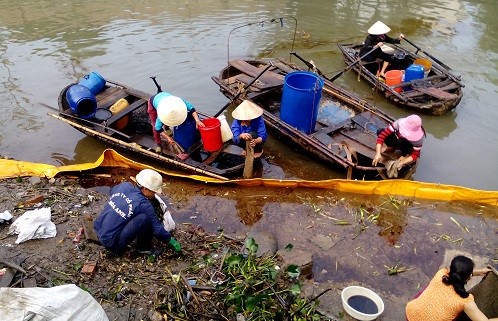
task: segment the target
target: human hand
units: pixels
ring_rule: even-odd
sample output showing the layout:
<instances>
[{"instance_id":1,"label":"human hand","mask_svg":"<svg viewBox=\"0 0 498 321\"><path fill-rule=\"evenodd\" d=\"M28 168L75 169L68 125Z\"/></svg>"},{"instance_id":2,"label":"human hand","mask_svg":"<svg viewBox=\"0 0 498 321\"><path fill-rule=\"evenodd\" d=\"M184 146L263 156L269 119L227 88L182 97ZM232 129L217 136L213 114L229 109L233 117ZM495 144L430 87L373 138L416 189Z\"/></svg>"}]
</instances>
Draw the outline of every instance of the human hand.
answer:
<instances>
[{"instance_id":1,"label":"human hand","mask_svg":"<svg viewBox=\"0 0 498 321\"><path fill-rule=\"evenodd\" d=\"M380 153L376 153L376 154L372 162L373 167L374 166L377 166L378 163L381 159L381 155Z\"/></svg>"},{"instance_id":2,"label":"human hand","mask_svg":"<svg viewBox=\"0 0 498 321\"><path fill-rule=\"evenodd\" d=\"M165 140L170 144L172 144L174 142L172 138L167 134L165 132L161 132L160 134L161 138Z\"/></svg>"},{"instance_id":3,"label":"human hand","mask_svg":"<svg viewBox=\"0 0 498 321\"><path fill-rule=\"evenodd\" d=\"M181 250L182 249L180 244L175 238L171 237L171 238L168 243L168 244L174 251L176 253L180 252Z\"/></svg>"},{"instance_id":4,"label":"human hand","mask_svg":"<svg viewBox=\"0 0 498 321\"><path fill-rule=\"evenodd\" d=\"M382 47L384 45L383 42L379 42L377 45L377 47Z\"/></svg>"},{"instance_id":5,"label":"human hand","mask_svg":"<svg viewBox=\"0 0 498 321\"><path fill-rule=\"evenodd\" d=\"M252 137L249 133L243 133L239 135L241 139L245 140L249 140L253 138Z\"/></svg>"},{"instance_id":6,"label":"human hand","mask_svg":"<svg viewBox=\"0 0 498 321\"><path fill-rule=\"evenodd\" d=\"M255 147L256 143L256 139L251 139L249 143L249 144L251 147Z\"/></svg>"},{"instance_id":7,"label":"human hand","mask_svg":"<svg viewBox=\"0 0 498 321\"><path fill-rule=\"evenodd\" d=\"M488 273L492 271L490 268L485 268L481 269L474 269L472 275L475 276L484 276Z\"/></svg>"},{"instance_id":8,"label":"human hand","mask_svg":"<svg viewBox=\"0 0 498 321\"><path fill-rule=\"evenodd\" d=\"M400 34L399 37L400 40L404 39L406 37L402 34Z\"/></svg>"},{"instance_id":9,"label":"human hand","mask_svg":"<svg viewBox=\"0 0 498 321\"><path fill-rule=\"evenodd\" d=\"M197 119L196 124L197 128L205 127L205 125L202 121L198 120Z\"/></svg>"}]
</instances>

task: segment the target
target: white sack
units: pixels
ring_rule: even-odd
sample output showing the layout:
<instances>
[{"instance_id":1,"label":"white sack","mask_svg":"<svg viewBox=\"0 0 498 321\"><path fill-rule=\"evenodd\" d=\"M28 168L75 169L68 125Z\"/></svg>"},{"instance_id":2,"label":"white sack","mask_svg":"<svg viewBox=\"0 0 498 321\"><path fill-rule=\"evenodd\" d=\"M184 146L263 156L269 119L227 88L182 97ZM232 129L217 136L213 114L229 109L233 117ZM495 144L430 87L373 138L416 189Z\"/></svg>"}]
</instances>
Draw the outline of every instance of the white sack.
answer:
<instances>
[{"instance_id":1,"label":"white sack","mask_svg":"<svg viewBox=\"0 0 498 321\"><path fill-rule=\"evenodd\" d=\"M31 239L55 237L56 235L56 226L51 220L51 209L48 207L31 210L26 212L14 221L10 227L8 234L19 234L17 239L14 243L18 244Z\"/></svg>"},{"instance_id":2,"label":"white sack","mask_svg":"<svg viewBox=\"0 0 498 321\"><path fill-rule=\"evenodd\" d=\"M68 284L49 288L0 288L0 316L2 316L2 320L17 321L29 320L32 321L85 321L89 320L96 321L109 321L105 312L98 302L87 292L72 284Z\"/></svg>"},{"instance_id":3,"label":"white sack","mask_svg":"<svg viewBox=\"0 0 498 321\"><path fill-rule=\"evenodd\" d=\"M2 213L0 213L0 223L3 223L4 221L8 221L12 218L12 214L7 210Z\"/></svg>"},{"instance_id":4,"label":"white sack","mask_svg":"<svg viewBox=\"0 0 498 321\"><path fill-rule=\"evenodd\" d=\"M168 209L167 211L167 206L163 199L159 196L160 195L155 194L155 197L158 201L160 205L161 209L163 213L163 225L165 229L169 232L175 229L176 228L176 224L173 219Z\"/></svg>"}]
</instances>

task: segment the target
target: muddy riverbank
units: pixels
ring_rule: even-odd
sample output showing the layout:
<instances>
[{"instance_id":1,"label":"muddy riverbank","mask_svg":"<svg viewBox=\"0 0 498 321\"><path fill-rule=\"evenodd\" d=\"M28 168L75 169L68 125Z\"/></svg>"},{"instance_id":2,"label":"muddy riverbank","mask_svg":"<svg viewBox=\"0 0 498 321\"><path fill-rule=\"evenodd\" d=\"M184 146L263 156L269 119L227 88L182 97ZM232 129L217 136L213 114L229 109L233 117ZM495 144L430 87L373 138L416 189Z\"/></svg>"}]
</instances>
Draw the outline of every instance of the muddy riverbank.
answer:
<instances>
[{"instance_id":1,"label":"muddy riverbank","mask_svg":"<svg viewBox=\"0 0 498 321\"><path fill-rule=\"evenodd\" d=\"M120 258L111 255L98 245L82 238L80 243L74 243L73 239L81 227L81 220L88 216L96 217L106 201L109 187L129 177L134 172L123 171L82 173L80 177L63 176L54 180L31 178L0 180L0 212L8 210L17 218L28 209L41 206L51 206L52 220L57 225L57 237L14 244L16 237L7 235L8 225L0 225L0 258L13 261L21 259L23 267L36 278L39 287L43 287L66 283L74 283L88 290L102 304L110 319L123 320L140 320L157 305L160 289L156 273L164 274L168 271L187 271L193 260L214 250L205 244L214 244L238 247L250 230L264 230L274 235L281 250L291 244L294 249L311 253L313 260L312 276L302 280L304 297L311 298L328 289L332 289L320 297L318 310L332 320L352 320L345 314L340 301L340 292L347 285L362 285L374 290L384 299L386 310L379 320L396 320L403 316L405 303L423 287L449 254L468 253L481 265L498 259L498 215L495 207L460 203L433 202L385 196L365 196L320 189L220 186L179 179L165 178L164 191L179 229L174 234L182 243L186 256L172 257L170 252L149 263L147 259ZM92 260L98 261L95 276L80 274L83 263ZM31 205L28 201L41 195L42 199Z\"/></svg>"}]
</instances>

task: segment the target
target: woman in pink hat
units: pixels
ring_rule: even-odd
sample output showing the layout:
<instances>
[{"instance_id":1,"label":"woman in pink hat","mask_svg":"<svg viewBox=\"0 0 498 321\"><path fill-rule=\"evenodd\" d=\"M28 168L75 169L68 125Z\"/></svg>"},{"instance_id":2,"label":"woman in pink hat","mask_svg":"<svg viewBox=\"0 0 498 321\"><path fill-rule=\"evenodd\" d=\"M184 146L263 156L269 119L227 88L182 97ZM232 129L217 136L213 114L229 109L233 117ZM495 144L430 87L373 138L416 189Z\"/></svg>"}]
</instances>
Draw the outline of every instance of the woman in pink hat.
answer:
<instances>
[{"instance_id":1,"label":"woman in pink hat","mask_svg":"<svg viewBox=\"0 0 498 321\"><path fill-rule=\"evenodd\" d=\"M360 56L363 56L373 49L377 45L378 47L370 54L363 59L368 62L371 62L378 58L382 59L383 63L379 72L378 70L377 76L385 77L385 72L387 67L392 60L393 59L393 55L384 52L381 48L384 43L400 44L400 40L404 38L404 34L400 34L397 39L390 37L386 35L391 29L386 25L379 20L368 29L368 35L360 51Z\"/></svg>"},{"instance_id":2,"label":"woman in pink hat","mask_svg":"<svg viewBox=\"0 0 498 321\"><path fill-rule=\"evenodd\" d=\"M377 130L376 153L372 163L375 167L382 158L381 152L384 151L396 149L401 151L401 155L398 161L397 167L399 171L404 166L414 162L419 158L425 134L425 130L422 126L422 119L417 115L411 115L405 118L401 118L395 121L386 128ZM388 147L382 151L383 143Z\"/></svg>"}]
</instances>

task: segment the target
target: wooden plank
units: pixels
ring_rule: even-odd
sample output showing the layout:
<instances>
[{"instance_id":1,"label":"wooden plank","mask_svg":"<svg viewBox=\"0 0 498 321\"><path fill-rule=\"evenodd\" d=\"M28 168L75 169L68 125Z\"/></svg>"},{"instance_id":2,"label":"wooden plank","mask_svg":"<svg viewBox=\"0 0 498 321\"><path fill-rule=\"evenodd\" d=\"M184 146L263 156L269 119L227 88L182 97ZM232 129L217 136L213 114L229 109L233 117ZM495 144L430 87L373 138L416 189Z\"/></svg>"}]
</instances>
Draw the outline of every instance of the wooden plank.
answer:
<instances>
[{"instance_id":1,"label":"wooden plank","mask_svg":"<svg viewBox=\"0 0 498 321\"><path fill-rule=\"evenodd\" d=\"M455 99L459 96L458 95L450 93L447 92L441 89L433 87L415 87L414 90L418 91L431 96L437 98L441 100L450 100Z\"/></svg>"},{"instance_id":2,"label":"wooden plank","mask_svg":"<svg viewBox=\"0 0 498 321\"><path fill-rule=\"evenodd\" d=\"M255 90L251 88L254 87L258 90L267 89L275 87L275 82L273 81L269 83L267 83L261 80L261 77L253 83L249 89L250 90ZM235 77L235 79L247 85L252 82L254 78L245 74L240 74ZM282 80L278 86L283 85L283 78ZM265 72L269 74L270 71Z\"/></svg>"},{"instance_id":3,"label":"wooden plank","mask_svg":"<svg viewBox=\"0 0 498 321\"><path fill-rule=\"evenodd\" d=\"M376 137L370 134L363 132L355 131L353 135L350 135L354 132L347 132L347 136L345 132L339 133L332 138L337 142L342 143L343 142L353 150L360 154L364 155L372 159L375 157L375 151Z\"/></svg>"},{"instance_id":4,"label":"wooden plank","mask_svg":"<svg viewBox=\"0 0 498 321\"><path fill-rule=\"evenodd\" d=\"M147 105L147 101L145 101L141 99L139 99L121 111L112 116L107 122L107 125L110 126L125 116L134 111L134 110Z\"/></svg>"},{"instance_id":5,"label":"wooden plank","mask_svg":"<svg viewBox=\"0 0 498 321\"><path fill-rule=\"evenodd\" d=\"M97 104L98 108L103 108L107 109L111 106L118 100L122 98L127 98L128 94L124 89L120 88L117 88L119 89L113 91L111 94L103 96L98 102ZM118 87L113 87L116 88Z\"/></svg>"},{"instance_id":6,"label":"wooden plank","mask_svg":"<svg viewBox=\"0 0 498 321\"><path fill-rule=\"evenodd\" d=\"M242 72L254 78L258 76L265 68L266 66L259 67L259 68L252 65L243 60L234 60L230 61L230 65L238 69ZM260 76L259 80L269 86L273 87L281 85L283 82L284 76L275 73L275 72L268 71Z\"/></svg>"},{"instance_id":7,"label":"wooden plank","mask_svg":"<svg viewBox=\"0 0 498 321\"><path fill-rule=\"evenodd\" d=\"M30 278L23 279L23 288L30 288L37 287L37 283L35 278L33 277L28 277Z\"/></svg>"},{"instance_id":8,"label":"wooden plank","mask_svg":"<svg viewBox=\"0 0 498 321\"><path fill-rule=\"evenodd\" d=\"M92 217L88 216L81 220L84 230L85 237L87 240L95 242L100 244L100 241L95 230L94 230Z\"/></svg>"}]
</instances>

